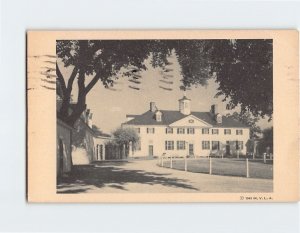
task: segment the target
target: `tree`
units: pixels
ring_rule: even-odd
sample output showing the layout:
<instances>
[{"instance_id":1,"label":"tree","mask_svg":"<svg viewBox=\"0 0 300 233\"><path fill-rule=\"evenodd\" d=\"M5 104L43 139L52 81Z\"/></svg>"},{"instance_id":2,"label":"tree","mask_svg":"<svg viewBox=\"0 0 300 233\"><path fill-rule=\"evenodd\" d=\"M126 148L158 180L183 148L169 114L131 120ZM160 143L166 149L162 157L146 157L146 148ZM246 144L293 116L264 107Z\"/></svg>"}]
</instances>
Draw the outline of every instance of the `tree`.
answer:
<instances>
[{"instance_id":1,"label":"tree","mask_svg":"<svg viewBox=\"0 0 300 233\"><path fill-rule=\"evenodd\" d=\"M225 95L224 101L229 100L229 105L231 109L240 104L242 112L250 111L255 116L268 116L271 121L273 110L273 47L272 40L216 40L209 46L211 49L211 72L216 74L216 80L219 84L217 96Z\"/></svg>"},{"instance_id":2,"label":"tree","mask_svg":"<svg viewBox=\"0 0 300 233\"><path fill-rule=\"evenodd\" d=\"M271 119L273 111L272 86L272 40L65 40L57 42L57 57L65 67L74 67L70 77L64 77L56 63L57 83L62 88L57 88L62 99L62 105L57 115L69 124L73 125L85 108L87 95L97 82L101 81L106 88L111 87L124 67L128 71L122 73L126 76L131 76L142 70L146 69L144 62L146 58L151 58L152 67L162 67L167 74L168 57L174 51L181 68L182 80L181 90L185 90L194 85L206 85L208 79L214 77L219 85L217 96L224 95L224 101L229 100L231 109L240 104L242 112L249 111L256 116L267 116ZM69 110L70 100L74 81L77 76L78 93L76 106L70 114ZM161 87L169 92L172 88ZM133 81L138 85L140 81ZM131 88L139 90L136 86Z\"/></svg>"},{"instance_id":3,"label":"tree","mask_svg":"<svg viewBox=\"0 0 300 233\"><path fill-rule=\"evenodd\" d=\"M86 107L86 97L89 92L99 80L100 80L105 87L113 86L113 80L121 69L122 68L135 67L133 71L147 68L143 65L144 60L150 56L150 50L152 55L152 64L154 67L163 65L166 61L166 57L169 53L168 48L165 46L158 49L156 45L158 41L139 41L139 42L127 40L119 41L111 41L71 40L65 41L57 41L57 56L63 63L65 67L73 67L73 70L69 78L63 77L57 62L56 65L57 81L60 88L57 88L62 99L62 105L58 113L60 117L68 123L72 125L74 124ZM69 112L70 100L74 81L77 76L78 93L76 106L72 112Z\"/></svg>"},{"instance_id":4,"label":"tree","mask_svg":"<svg viewBox=\"0 0 300 233\"><path fill-rule=\"evenodd\" d=\"M267 151L268 146L270 150L269 152L273 153L273 127L269 127L271 128L264 129L262 133L263 135L263 136L258 145L258 149L260 153L268 152Z\"/></svg>"},{"instance_id":5,"label":"tree","mask_svg":"<svg viewBox=\"0 0 300 233\"><path fill-rule=\"evenodd\" d=\"M258 138L258 134L262 133L260 127L255 124L259 121L259 117L254 117L249 111L245 112L239 112L241 113L235 112L230 115L230 116L248 126L249 128L250 126L250 139L254 139Z\"/></svg>"},{"instance_id":6,"label":"tree","mask_svg":"<svg viewBox=\"0 0 300 233\"><path fill-rule=\"evenodd\" d=\"M125 146L126 153L127 152L129 152L130 147L130 143L132 146L132 150L135 150L137 143L139 143L140 138L135 129L131 128L118 128L113 132L114 140L115 143L120 146Z\"/></svg>"}]
</instances>

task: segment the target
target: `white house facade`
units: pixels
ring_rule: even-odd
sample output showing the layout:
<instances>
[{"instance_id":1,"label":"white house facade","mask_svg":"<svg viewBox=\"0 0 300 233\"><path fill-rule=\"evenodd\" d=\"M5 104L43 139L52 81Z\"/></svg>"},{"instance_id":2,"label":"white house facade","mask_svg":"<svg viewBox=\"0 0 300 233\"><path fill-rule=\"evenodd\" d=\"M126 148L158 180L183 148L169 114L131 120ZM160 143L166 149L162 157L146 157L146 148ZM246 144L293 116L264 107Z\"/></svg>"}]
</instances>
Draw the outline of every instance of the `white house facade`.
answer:
<instances>
[{"instance_id":1,"label":"white house facade","mask_svg":"<svg viewBox=\"0 0 300 233\"><path fill-rule=\"evenodd\" d=\"M198 157L203 156L233 156L237 154L246 154L246 144L249 139L250 135L249 127L236 120L231 117L221 115L218 111L216 105L212 105L210 112L191 112L191 100L184 96L179 102L179 111L161 110L157 109L154 102L150 102L150 110L140 115L127 115L127 121L121 126L135 128L140 137L140 143L136 146L136 150L129 154L134 157L149 157L160 156L164 154L168 156L194 156Z\"/></svg>"},{"instance_id":2,"label":"white house facade","mask_svg":"<svg viewBox=\"0 0 300 233\"><path fill-rule=\"evenodd\" d=\"M111 140L111 136L100 131L95 128L92 121L93 114L91 113L90 109L86 109L81 116L74 125L75 129L73 136L74 140L78 134L79 140L84 145L80 146L73 146L72 151L72 159L74 165L78 165L89 164L95 161L100 161L106 159L106 154L105 147L106 143Z\"/></svg>"}]
</instances>

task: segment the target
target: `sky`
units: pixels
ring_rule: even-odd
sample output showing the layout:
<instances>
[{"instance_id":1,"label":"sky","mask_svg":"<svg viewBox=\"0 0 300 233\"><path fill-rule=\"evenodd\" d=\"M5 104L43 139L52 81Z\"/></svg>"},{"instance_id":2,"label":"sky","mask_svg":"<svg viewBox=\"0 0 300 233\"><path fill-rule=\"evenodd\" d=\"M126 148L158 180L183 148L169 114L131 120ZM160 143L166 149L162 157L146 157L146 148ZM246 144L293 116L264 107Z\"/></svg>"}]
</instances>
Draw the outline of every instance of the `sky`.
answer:
<instances>
[{"instance_id":1,"label":"sky","mask_svg":"<svg viewBox=\"0 0 300 233\"><path fill-rule=\"evenodd\" d=\"M86 102L88 107L93 114L93 123L105 133L110 133L126 121L126 114L141 114L149 110L150 106L150 102L155 102L158 109L163 110L179 110L178 100L185 94L191 101L191 111L209 111L212 104L217 104L219 113L227 114L226 108L226 102L222 102L223 97L213 98L217 92L218 85L214 79L210 79L207 86L192 87L191 90L187 90L185 93L179 89L182 77L180 73L180 67L175 55L171 55L168 60L171 64L167 68L172 70L168 73L168 82L172 82L172 84L167 84L161 81L164 75L161 68L153 69L148 60L144 61L148 69L139 73L141 75L140 84L131 83L128 77L120 77L115 83L113 89L105 89L101 82L96 83L92 90L88 93ZM72 67L66 68L59 64L63 76L68 78L71 75ZM270 127L273 124L266 119L261 119L258 124L262 128ZM77 82L73 83L73 94L75 101L77 94ZM133 89L128 86L138 87L140 90ZM165 88L172 89L171 91L160 88L160 86ZM87 84L92 77L88 77L86 80ZM229 112L239 111L239 108L237 108Z\"/></svg>"}]
</instances>

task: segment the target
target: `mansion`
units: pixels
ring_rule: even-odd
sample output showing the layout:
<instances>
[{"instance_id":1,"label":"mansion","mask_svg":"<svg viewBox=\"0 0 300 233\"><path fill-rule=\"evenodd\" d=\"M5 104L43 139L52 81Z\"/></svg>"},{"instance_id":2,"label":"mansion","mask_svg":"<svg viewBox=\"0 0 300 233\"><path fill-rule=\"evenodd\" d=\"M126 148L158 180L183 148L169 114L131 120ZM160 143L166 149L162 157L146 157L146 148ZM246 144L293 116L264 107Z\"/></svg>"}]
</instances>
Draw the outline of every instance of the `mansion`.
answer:
<instances>
[{"instance_id":1,"label":"mansion","mask_svg":"<svg viewBox=\"0 0 300 233\"><path fill-rule=\"evenodd\" d=\"M157 108L154 102L150 102L150 109L141 115L127 115L127 121L121 126L135 128L140 137L140 143L135 146L135 150L129 156L137 157L154 156L160 156L164 154L168 156L233 156L239 154L246 154L246 144L250 137L249 127L229 116L224 116L218 112L217 105L212 105L209 112L191 112L191 100L185 96L179 100L179 110L175 111L165 110L161 110Z\"/></svg>"}]
</instances>

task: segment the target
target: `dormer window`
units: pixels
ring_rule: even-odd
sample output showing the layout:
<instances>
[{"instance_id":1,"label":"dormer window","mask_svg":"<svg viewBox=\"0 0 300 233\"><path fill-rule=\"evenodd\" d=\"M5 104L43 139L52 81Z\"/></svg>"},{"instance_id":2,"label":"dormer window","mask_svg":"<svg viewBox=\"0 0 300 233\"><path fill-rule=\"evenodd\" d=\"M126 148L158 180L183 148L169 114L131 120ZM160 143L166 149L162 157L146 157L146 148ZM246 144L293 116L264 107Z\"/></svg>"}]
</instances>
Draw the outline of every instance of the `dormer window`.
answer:
<instances>
[{"instance_id":1,"label":"dormer window","mask_svg":"<svg viewBox=\"0 0 300 233\"><path fill-rule=\"evenodd\" d=\"M221 114L217 114L216 119L216 120L218 124L222 124L222 115Z\"/></svg>"},{"instance_id":2,"label":"dormer window","mask_svg":"<svg viewBox=\"0 0 300 233\"><path fill-rule=\"evenodd\" d=\"M157 122L161 122L162 120L162 113L159 111L158 110L155 114L155 118Z\"/></svg>"}]
</instances>

